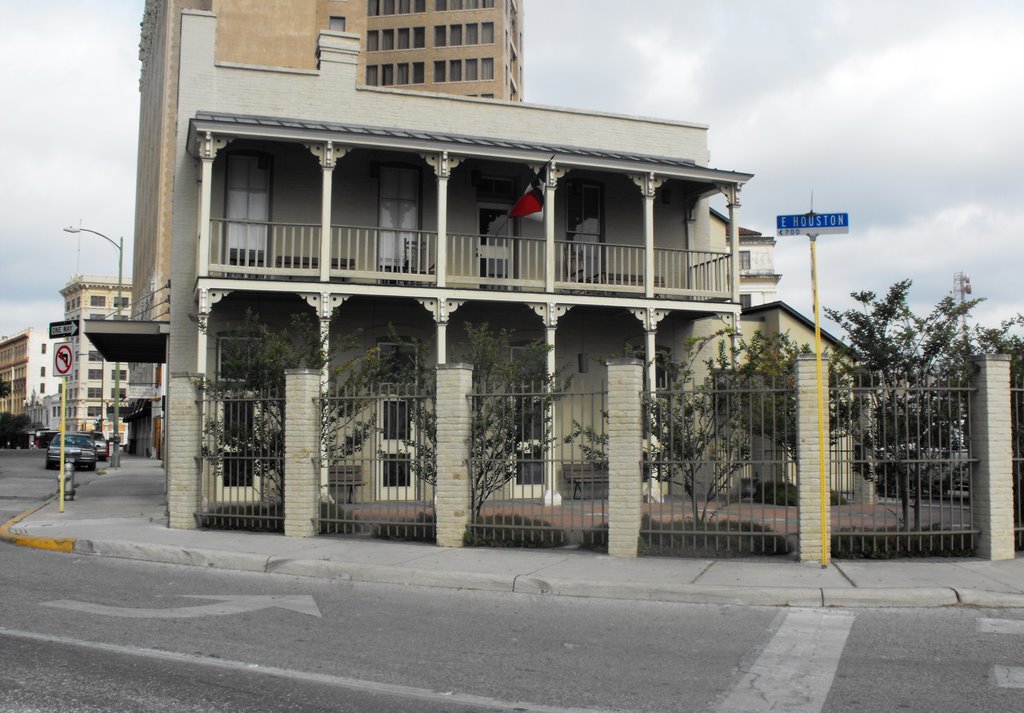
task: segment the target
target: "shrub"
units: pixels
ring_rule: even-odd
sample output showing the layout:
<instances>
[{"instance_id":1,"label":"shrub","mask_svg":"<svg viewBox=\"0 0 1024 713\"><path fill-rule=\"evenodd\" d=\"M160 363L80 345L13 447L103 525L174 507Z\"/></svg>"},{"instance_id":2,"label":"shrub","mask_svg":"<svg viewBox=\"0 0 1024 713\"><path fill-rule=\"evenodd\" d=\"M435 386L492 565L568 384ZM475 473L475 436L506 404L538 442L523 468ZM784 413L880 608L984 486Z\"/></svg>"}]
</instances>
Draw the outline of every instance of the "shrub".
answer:
<instances>
[{"instance_id":1,"label":"shrub","mask_svg":"<svg viewBox=\"0 0 1024 713\"><path fill-rule=\"evenodd\" d=\"M565 546L565 533L560 529L545 521L535 520L518 515L497 515L480 517L468 527L464 536L464 545L471 546L545 548Z\"/></svg>"},{"instance_id":2,"label":"shrub","mask_svg":"<svg viewBox=\"0 0 1024 713\"><path fill-rule=\"evenodd\" d=\"M784 506L798 506L798 490L796 484L782 481L757 481L753 498L754 502Z\"/></svg>"},{"instance_id":3,"label":"shrub","mask_svg":"<svg viewBox=\"0 0 1024 713\"><path fill-rule=\"evenodd\" d=\"M387 522L374 524L371 531L372 536L379 539L398 541L423 542L436 542L436 527L435 518L433 513L421 512L413 520Z\"/></svg>"},{"instance_id":4,"label":"shrub","mask_svg":"<svg viewBox=\"0 0 1024 713\"><path fill-rule=\"evenodd\" d=\"M715 520L699 523L691 519L679 519L666 522L653 520L646 514L641 522L641 554L650 555L688 557L737 557L751 555L765 555L788 554L792 549L787 537L759 524L747 521Z\"/></svg>"},{"instance_id":5,"label":"shrub","mask_svg":"<svg viewBox=\"0 0 1024 713\"><path fill-rule=\"evenodd\" d=\"M851 527L831 535L831 550L833 558L842 559L890 559L906 557L968 557L974 555L975 547L974 536L971 532L935 534L928 530L912 532L902 532L895 528L890 528L879 534L861 534ZM931 529L941 531L944 526L936 524Z\"/></svg>"},{"instance_id":6,"label":"shrub","mask_svg":"<svg viewBox=\"0 0 1024 713\"><path fill-rule=\"evenodd\" d=\"M282 533L284 529L284 522L283 503L228 503L218 505L200 516L200 527L227 530L242 530L260 532L271 532Z\"/></svg>"}]
</instances>

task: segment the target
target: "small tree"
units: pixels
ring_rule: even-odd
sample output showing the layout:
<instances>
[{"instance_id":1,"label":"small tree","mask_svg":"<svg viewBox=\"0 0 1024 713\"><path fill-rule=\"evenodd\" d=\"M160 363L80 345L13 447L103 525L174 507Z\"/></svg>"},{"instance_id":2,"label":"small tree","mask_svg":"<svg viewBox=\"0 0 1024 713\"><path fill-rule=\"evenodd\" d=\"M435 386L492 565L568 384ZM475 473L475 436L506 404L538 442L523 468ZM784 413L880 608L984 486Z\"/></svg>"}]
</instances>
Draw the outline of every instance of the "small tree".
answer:
<instances>
[{"instance_id":1,"label":"small tree","mask_svg":"<svg viewBox=\"0 0 1024 713\"><path fill-rule=\"evenodd\" d=\"M11 391L11 385L8 381L0 379L0 398L5 398L10 395Z\"/></svg>"},{"instance_id":2,"label":"small tree","mask_svg":"<svg viewBox=\"0 0 1024 713\"><path fill-rule=\"evenodd\" d=\"M519 476L541 464L552 440L551 407L570 383L558 374L547 374L546 364L547 344L532 342L519 348L514 356L507 331L492 332L486 323L476 326L467 324L468 351L463 358L473 366L473 405L472 409L470 467L472 483L472 510L474 518L478 518L487 500Z\"/></svg>"}]
</instances>

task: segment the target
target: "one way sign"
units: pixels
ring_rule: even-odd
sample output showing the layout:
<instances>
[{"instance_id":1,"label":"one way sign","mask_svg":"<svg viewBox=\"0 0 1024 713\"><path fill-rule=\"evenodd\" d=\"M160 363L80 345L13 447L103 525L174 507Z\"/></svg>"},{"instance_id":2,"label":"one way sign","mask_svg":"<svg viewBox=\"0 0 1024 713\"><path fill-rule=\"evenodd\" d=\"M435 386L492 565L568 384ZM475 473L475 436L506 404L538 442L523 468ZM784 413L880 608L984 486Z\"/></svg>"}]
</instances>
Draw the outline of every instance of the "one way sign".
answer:
<instances>
[{"instance_id":1,"label":"one way sign","mask_svg":"<svg viewBox=\"0 0 1024 713\"><path fill-rule=\"evenodd\" d=\"M78 320L67 320L65 321L53 322L49 324L49 339L65 339L76 336L79 330Z\"/></svg>"}]
</instances>

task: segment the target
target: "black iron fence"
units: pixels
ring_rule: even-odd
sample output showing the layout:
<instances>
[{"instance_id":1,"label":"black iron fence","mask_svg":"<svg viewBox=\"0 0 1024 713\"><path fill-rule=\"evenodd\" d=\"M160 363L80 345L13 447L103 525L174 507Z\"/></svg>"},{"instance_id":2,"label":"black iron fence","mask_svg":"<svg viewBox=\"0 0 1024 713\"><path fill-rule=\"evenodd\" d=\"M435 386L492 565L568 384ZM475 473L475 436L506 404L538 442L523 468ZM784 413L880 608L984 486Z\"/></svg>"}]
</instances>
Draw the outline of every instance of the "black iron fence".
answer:
<instances>
[{"instance_id":1,"label":"black iron fence","mask_svg":"<svg viewBox=\"0 0 1024 713\"><path fill-rule=\"evenodd\" d=\"M1015 546L1017 550L1024 550L1024 491L1024 445L1024 376L1019 376L1011 388L1012 461L1013 465L1014 505Z\"/></svg>"}]
</instances>

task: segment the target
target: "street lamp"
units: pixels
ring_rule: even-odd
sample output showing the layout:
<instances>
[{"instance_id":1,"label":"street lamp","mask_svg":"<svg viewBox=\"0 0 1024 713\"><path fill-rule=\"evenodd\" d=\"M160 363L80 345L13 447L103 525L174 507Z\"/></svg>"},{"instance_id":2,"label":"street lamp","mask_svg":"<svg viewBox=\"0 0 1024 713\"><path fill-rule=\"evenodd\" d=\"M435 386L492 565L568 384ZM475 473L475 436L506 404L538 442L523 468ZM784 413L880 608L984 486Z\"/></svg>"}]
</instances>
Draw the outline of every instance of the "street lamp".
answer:
<instances>
[{"instance_id":1,"label":"street lamp","mask_svg":"<svg viewBox=\"0 0 1024 713\"><path fill-rule=\"evenodd\" d=\"M113 420L114 424L113 445L111 456L111 469L120 469L120 430L119 405L121 397L120 382L121 363L118 359L115 365L114 389L115 395ZM123 236L116 242L107 236L94 230L81 227L69 227L62 229L66 232L71 233L87 232L103 238L118 250L118 268L117 311L117 318L120 322L122 316L122 281L123 259Z\"/></svg>"}]
</instances>

